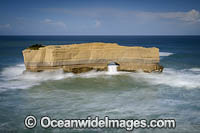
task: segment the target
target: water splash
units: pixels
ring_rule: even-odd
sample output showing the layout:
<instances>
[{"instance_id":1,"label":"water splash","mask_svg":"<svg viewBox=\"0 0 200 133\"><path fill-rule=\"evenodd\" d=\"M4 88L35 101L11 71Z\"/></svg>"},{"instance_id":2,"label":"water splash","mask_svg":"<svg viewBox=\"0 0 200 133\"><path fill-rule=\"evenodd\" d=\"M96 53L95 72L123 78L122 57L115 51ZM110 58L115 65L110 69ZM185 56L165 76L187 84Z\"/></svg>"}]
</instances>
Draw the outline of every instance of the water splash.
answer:
<instances>
[{"instance_id":1,"label":"water splash","mask_svg":"<svg viewBox=\"0 0 200 133\"><path fill-rule=\"evenodd\" d=\"M76 74L69 73L65 73L61 70L53 71L47 71L38 73L30 72L24 72L25 68L24 64L18 64L18 65L5 68L1 71L0 76L0 91L4 91L10 89L24 89L29 88L33 86L38 85L45 81L50 80L60 80L68 78L92 78L105 77L111 75L125 75L130 77L130 80L138 80L142 83L147 83L150 85L166 85L172 87L186 88L187 89L200 88L200 68L194 68L178 70L170 68L165 68L163 72L164 73L157 74L159 73L145 73L141 72L135 73L123 72L117 71L117 66L108 66L111 68L108 68L108 72L105 71L101 72L92 71L85 73L76 75Z\"/></svg>"},{"instance_id":2,"label":"water splash","mask_svg":"<svg viewBox=\"0 0 200 133\"><path fill-rule=\"evenodd\" d=\"M106 74L118 74L118 73L117 69L118 65L108 65L108 73Z\"/></svg>"},{"instance_id":3,"label":"water splash","mask_svg":"<svg viewBox=\"0 0 200 133\"><path fill-rule=\"evenodd\" d=\"M159 52L159 55L162 56L170 56L174 54L175 53L165 52Z\"/></svg>"},{"instance_id":4,"label":"water splash","mask_svg":"<svg viewBox=\"0 0 200 133\"><path fill-rule=\"evenodd\" d=\"M4 68L0 74L2 78L1 77L0 85L0 89L15 89L20 88L18 89L23 89L31 87L35 85L39 85L41 82L49 80L58 80L74 76L74 74L70 73L65 73L61 70L53 71L47 71L38 73L30 72L23 72L25 71L25 67L24 64L17 64L16 66L12 66L10 67Z\"/></svg>"},{"instance_id":5,"label":"water splash","mask_svg":"<svg viewBox=\"0 0 200 133\"><path fill-rule=\"evenodd\" d=\"M151 85L166 85L172 87L176 87L189 89L200 88L200 71L193 71L197 69L186 69L178 70L170 68L165 68L163 72L164 73L157 74L159 73L139 73L131 74L131 78L132 77L135 79L137 79L143 82L146 82Z\"/></svg>"}]
</instances>

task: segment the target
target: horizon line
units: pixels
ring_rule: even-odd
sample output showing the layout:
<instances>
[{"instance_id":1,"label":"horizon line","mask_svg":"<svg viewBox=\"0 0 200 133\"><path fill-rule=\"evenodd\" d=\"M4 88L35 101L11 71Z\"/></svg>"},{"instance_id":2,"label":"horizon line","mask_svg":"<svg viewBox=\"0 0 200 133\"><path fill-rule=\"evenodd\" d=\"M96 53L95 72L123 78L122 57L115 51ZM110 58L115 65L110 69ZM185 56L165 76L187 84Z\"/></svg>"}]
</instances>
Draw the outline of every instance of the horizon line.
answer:
<instances>
[{"instance_id":1,"label":"horizon line","mask_svg":"<svg viewBox=\"0 0 200 133\"><path fill-rule=\"evenodd\" d=\"M195 35L180 35L176 34L178 35L0 35L1 36L200 36L200 34L198 35L193 34Z\"/></svg>"}]
</instances>

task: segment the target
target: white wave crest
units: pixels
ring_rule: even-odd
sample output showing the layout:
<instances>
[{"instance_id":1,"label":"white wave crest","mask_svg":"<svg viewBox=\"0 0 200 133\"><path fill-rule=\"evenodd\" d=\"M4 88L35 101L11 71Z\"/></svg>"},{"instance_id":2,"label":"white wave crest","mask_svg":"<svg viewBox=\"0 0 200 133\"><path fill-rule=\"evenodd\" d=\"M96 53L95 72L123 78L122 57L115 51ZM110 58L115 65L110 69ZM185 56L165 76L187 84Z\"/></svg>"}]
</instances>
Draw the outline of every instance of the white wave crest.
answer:
<instances>
[{"instance_id":1,"label":"white wave crest","mask_svg":"<svg viewBox=\"0 0 200 133\"><path fill-rule=\"evenodd\" d=\"M106 72L101 72L91 71L86 73L78 74L69 73L65 73L61 70L52 71L36 72L25 72L25 68L24 64L17 64L19 65L8 67L3 69L0 74L1 78L0 85L0 91L3 89L22 89L29 88L35 85L39 85L42 82L49 80L59 80L67 78L73 78L77 77L86 78L91 78L98 77L104 75L118 75L126 72L118 72L114 74L110 74Z\"/></svg>"},{"instance_id":2,"label":"white wave crest","mask_svg":"<svg viewBox=\"0 0 200 133\"><path fill-rule=\"evenodd\" d=\"M90 71L85 73L79 74L78 73L77 77L88 78L92 78L102 76L108 76L117 75L121 75L131 73L129 72L124 72L120 71L113 73L112 73L105 71L99 71L101 72L94 71Z\"/></svg>"},{"instance_id":3,"label":"white wave crest","mask_svg":"<svg viewBox=\"0 0 200 133\"><path fill-rule=\"evenodd\" d=\"M38 85L43 82L49 80L59 80L67 78L74 78L78 77L85 78L92 78L102 76L109 76L111 75L107 72L100 72L92 71L85 73L76 75L71 73L65 73L61 70L53 71L47 71L38 73L30 72L24 72L25 68L26 67L22 64L18 64L18 65L10 67L5 68L1 71L0 76L1 76L0 85L0 91L8 89L24 89L29 88L35 85ZM151 85L165 85L173 87L179 87L189 89L196 88L200 88L200 68L194 68L179 70L177 70L169 68L165 68L163 72L164 73L146 73L140 72L136 73L122 72L118 72L113 75L121 75L123 74L128 75L134 79L132 80L138 80L141 82L146 82Z\"/></svg>"},{"instance_id":4,"label":"white wave crest","mask_svg":"<svg viewBox=\"0 0 200 133\"><path fill-rule=\"evenodd\" d=\"M195 72L200 72L200 68L192 68L188 70Z\"/></svg>"},{"instance_id":5,"label":"white wave crest","mask_svg":"<svg viewBox=\"0 0 200 133\"><path fill-rule=\"evenodd\" d=\"M14 89L18 88L23 89L28 88L32 86L37 85L44 81L49 80L58 80L74 76L74 74L70 73L65 73L61 70L53 71L47 71L38 73L30 72L24 72L25 68L24 64L18 64L18 65L10 67L4 68L0 75L3 77L2 81L0 81L0 88L5 88Z\"/></svg>"},{"instance_id":6,"label":"white wave crest","mask_svg":"<svg viewBox=\"0 0 200 133\"><path fill-rule=\"evenodd\" d=\"M192 71L189 69L177 70L169 68L165 68L163 72L164 73L139 73L131 74L132 77L148 83L154 85L165 85L173 87L177 87L189 89L198 88L200 88L200 71L196 72Z\"/></svg>"},{"instance_id":7,"label":"white wave crest","mask_svg":"<svg viewBox=\"0 0 200 133\"><path fill-rule=\"evenodd\" d=\"M159 52L159 55L162 56L169 56L174 54L175 53L163 52Z\"/></svg>"}]
</instances>

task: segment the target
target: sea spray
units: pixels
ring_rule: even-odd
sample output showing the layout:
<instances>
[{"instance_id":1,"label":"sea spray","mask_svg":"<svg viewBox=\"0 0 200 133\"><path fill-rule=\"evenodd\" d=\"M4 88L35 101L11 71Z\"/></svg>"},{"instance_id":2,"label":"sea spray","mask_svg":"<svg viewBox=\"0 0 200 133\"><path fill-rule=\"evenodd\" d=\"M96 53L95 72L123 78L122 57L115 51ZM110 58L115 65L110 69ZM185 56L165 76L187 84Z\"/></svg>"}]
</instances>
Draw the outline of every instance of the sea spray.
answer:
<instances>
[{"instance_id":1,"label":"sea spray","mask_svg":"<svg viewBox=\"0 0 200 133\"><path fill-rule=\"evenodd\" d=\"M117 69L118 65L108 65L108 74L117 74L118 73Z\"/></svg>"},{"instance_id":2,"label":"sea spray","mask_svg":"<svg viewBox=\"0 0 200 133\"><path fill-rule=\"evenodd\" d=\"M66 78L72 77L75 75L71 73L65 73L61 70L52 71L36 72L25 72L25 66L22 64L17 64L17 65L5 68L4 68L0 74L2 78L2 81L0 81L0 88L9 89L17 89L15 88L23 89L31 87L35 85L39 85L42 82L49 80L60 80Z\"/></svg>"},{"instance_id":3,"label":"sea spray","mask_svg":"<svg viewBox=\"0 0 200 133\"><path fill-rule=\"evenodd\" d=\"M41 84L43 82L50 80L60 80L68 78L96 78L101 77L106 78L106 76L113 75L125 75L129 76L132 80L138 80L141 82L145 82L151 85L165 85L173 87L185 88L187 89L200 88L200 68L194 68L178 70L170 68L165 68L163 72L164 73L152 73L136 72L138 73L123 72L117 71L117 66L112 66L111 64L111 67L107 72L105 71L100 72L92 71L86 73L80 74L65 73L61 70L52 71L36 72L24 72L25 68L26 67L22 64L17 64L17 65L5 68L1 71L0 76L1 74L0 88L5 90L8 89L24 89L29 88L33 86Z\"/></svg>"},{"instance_id":4,"label":"sea spray","mask_svg":"<svg viewBox=\"0 0 200 133\"><path fill-rule=\"evenodd\" d=\"M138 79L142 81L140 82L146 82L152 85L166 85L172 87L176 87L189 89L200 88L200 71L192 71L195 69L186 69L178 70L170 68L165 68L163 72L164 73L144 73L142 72L138 73L134 73L130 75L133 79Z\"/></svg>"},{"instance_id":5,"label":"sea spray","mask_svg":"<svg viewBox=\"0 0 200 133\"><path fill-rule=\"evenodd\" d=\"M162 56L170 56L174 54L175 53L165 52L159 52L159 55Z\"/></svg>"}]
</instances>

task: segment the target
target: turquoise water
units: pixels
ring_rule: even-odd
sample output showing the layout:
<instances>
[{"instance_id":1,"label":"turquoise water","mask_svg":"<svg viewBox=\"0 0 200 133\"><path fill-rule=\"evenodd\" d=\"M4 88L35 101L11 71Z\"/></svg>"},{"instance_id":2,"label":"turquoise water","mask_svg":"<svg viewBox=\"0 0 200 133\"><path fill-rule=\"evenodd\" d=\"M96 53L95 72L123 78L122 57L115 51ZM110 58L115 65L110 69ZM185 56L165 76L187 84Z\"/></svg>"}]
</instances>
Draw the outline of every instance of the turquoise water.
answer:
<instances>
[{"instance_id":1,"label":"turquoise water","mask_svg":"<svg viewBox=\"0 0 200 133\"><path fill-rule=\"evenodd\" d=\"M49 129L45 130L39 126L33 129L27 129L24 125L24 118L28 115L33 114L38 118L47 115L59 119L72 119L85 118L88 116L100 116L100 118L107 116L118 119L158 119L171 118L176 120L176 129L135 129L134 132L162 132L199 133L200 131L200 42L200 36L1 36L0 39L0 132L78 132L127 132L123 129L84 129L86 130ZM115 42L127 46L135 46L156 47L160 48L160 55L161 59L160 63L165 67L164 72L160 74L150 73L152 74L140 73L122 73L115 75L109 75L105 72L96 72L92 71L84 74L76 75L69 73L63 73L62 71L33 73L22 73L25 69L23 62L22 50L31 45L36 43L47 44L61 44L82 43L84 42Z\"/></svg>"}]
</instances>

